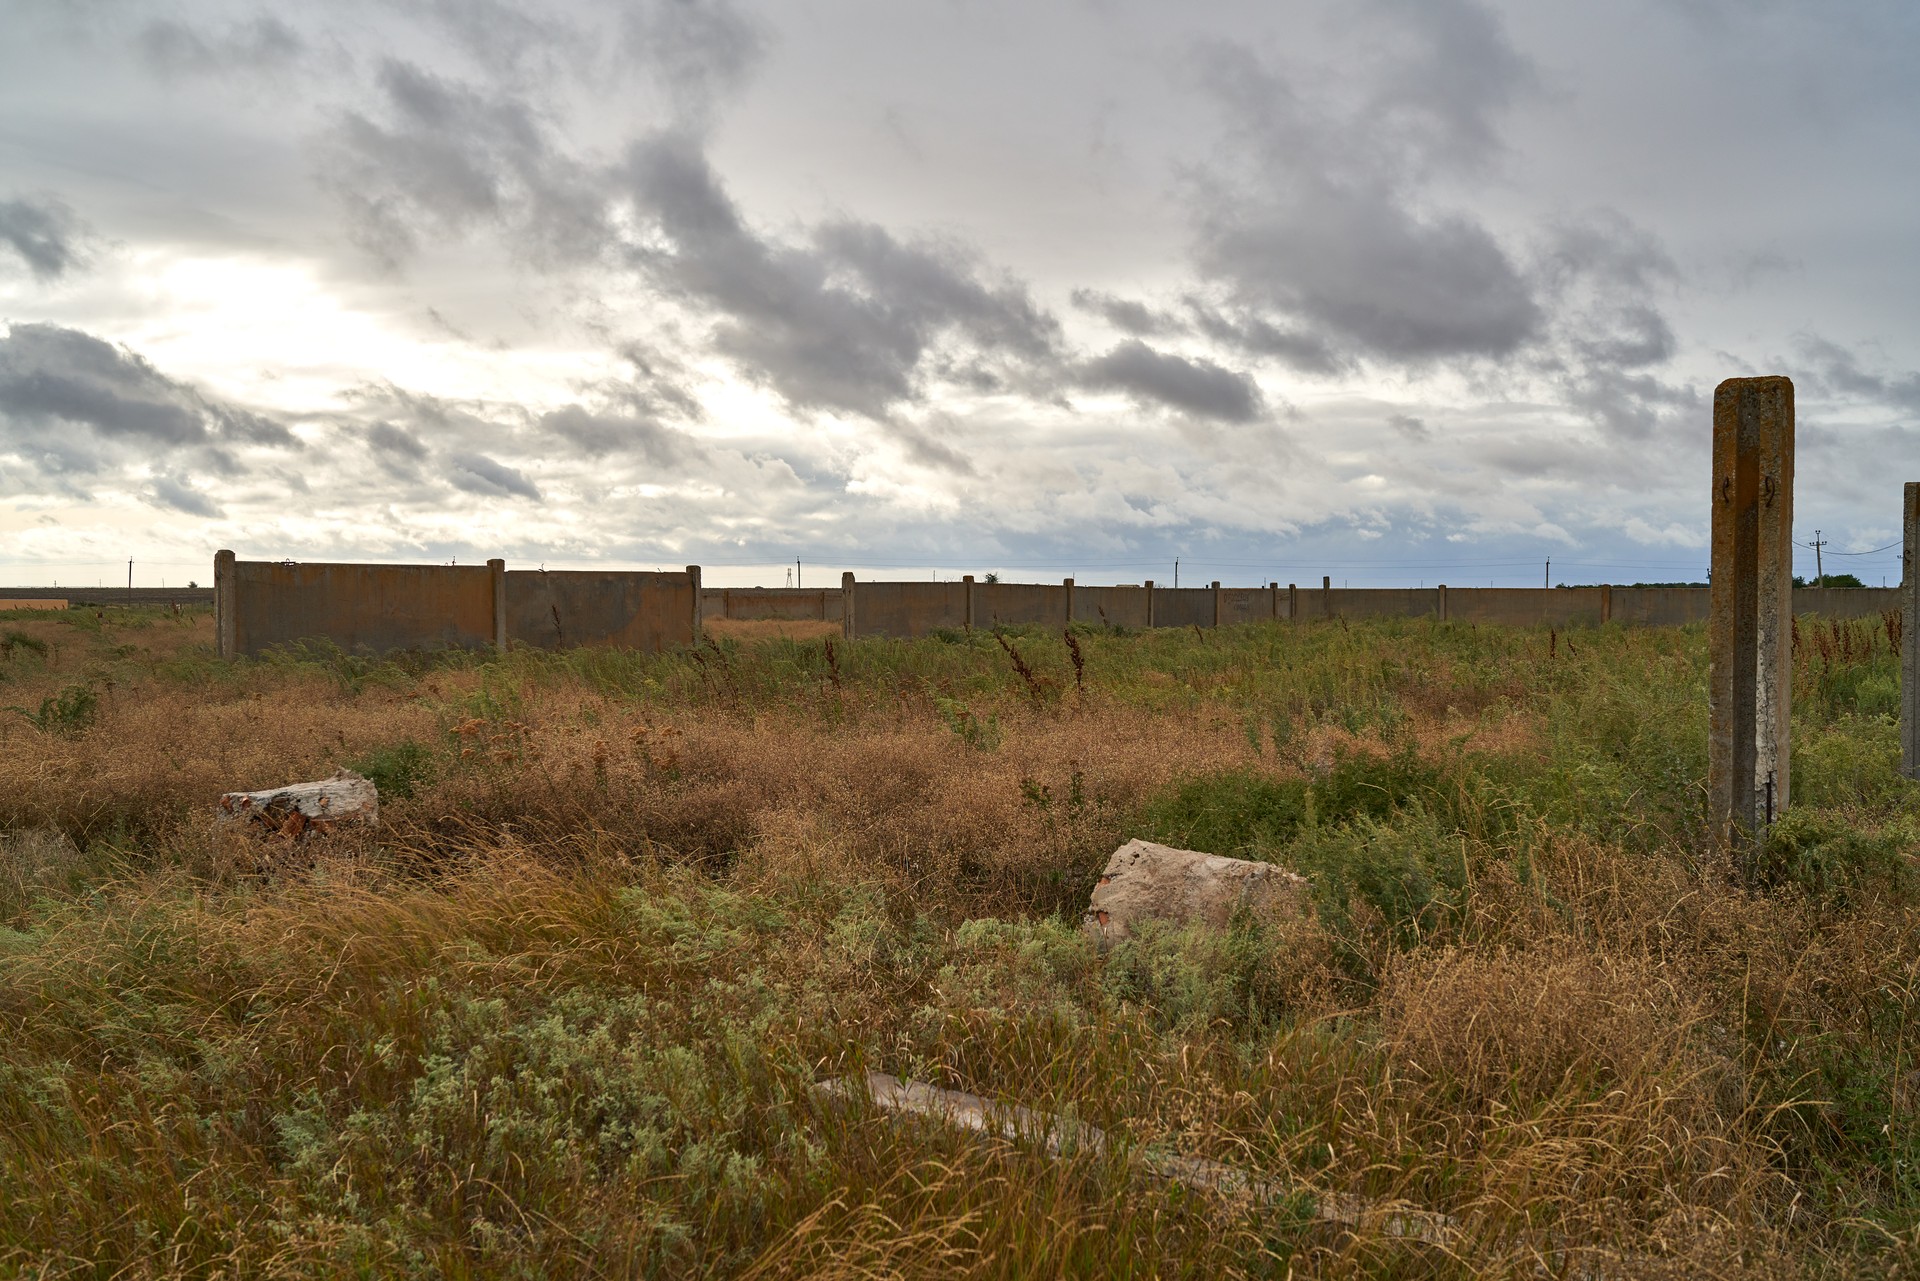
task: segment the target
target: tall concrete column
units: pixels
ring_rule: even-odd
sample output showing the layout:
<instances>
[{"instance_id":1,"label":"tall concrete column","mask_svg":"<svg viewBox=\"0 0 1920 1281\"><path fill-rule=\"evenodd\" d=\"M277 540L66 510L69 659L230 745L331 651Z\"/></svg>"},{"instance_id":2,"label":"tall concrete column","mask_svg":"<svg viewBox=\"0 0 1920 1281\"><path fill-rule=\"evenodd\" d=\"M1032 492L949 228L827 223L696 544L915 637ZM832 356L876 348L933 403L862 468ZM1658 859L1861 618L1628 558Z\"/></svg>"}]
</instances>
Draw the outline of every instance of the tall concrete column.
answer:
<instances>
[{"instance_id":1,"label":"tall concrete column","mask_svg":"<svg viewBox=\"0 0 1920 1281\"><path fill-rule=\"evenodd\" d=\"M964 625L966 629L971 630L975 624L975 604L974 575L963 575Z\"/></svg>"},{"instance_id":2,"label":"tall concrete column","mask_svg":"<svg viewBox=\"0 0 1920 1281\"><path fill-rule=\"evenodd\" d=\"M1784 812L1790 799L1790 757L1792 504L1795 422L1793 384L1785 377L1732 378L1718 385L1714 401L1711 542L1709 811L1717 840L1737 848Z\"/></svg>"},{"instance_id":3,"label":"tall concrete column","mask_svg":"<svg viewBox=\"0 0 1920 1281\"><path fill-rule=\"evenodd\" d=\"M1144 585L1146 596L1146 627L1151 628L1155 625L1153 604L1154 580L1146 579Z\"/></svg>"},{"instance_id":4,"label":"tall concrete column","mask_svg":"<svg viewBox=\"0 0 1920 1281\"><path fill-rule=\"evenodd\" d=\"M1212 595L1212 626L1218 628L1221 624L1221 617L1222 595L1220 581L1216 580L1211 583Z\"/></svg>"},{"instance_id":5,"label":"tall concrete column","mask_svg":"<svg viewBox=\"0 0 1920 1281\"><path fill-rule=\"evenodd\" d=\"M842 576L841 584L842 598L842 630L843 640L851 642L855 637L857 625L855 577L851 571L845 571Z\"/></svg>"},{"instance_id":6,"label":"tall concrete column","mask_svg":"<svg viewBox=\"0 0 1920 1281\"><path fill-rule=\"evenodd\" d=\"M1909 778L1920 779L1920 482L1907 482L1904 488L1904 543L1901 605L1903 617L1901 668L1902 699L1900 717L1903 773Z\"/></svg>"},{"instance_id":7,"label":"tall concrete column","mask_svg":"<svg viewBox=\"0 0 1920 1281\"><path fill-rule=\"evenodd\" d=\"M237 580L235 552L221 549L216 554L214 565L214 593L216 620L216 643L218 656L223 659L233 659L238 654Z\"/></svg>"},{"instance_id":8,"label":"tall concrete column","mask_svg":"<svg viewBox=\"0 0 1920 1281\"><path fill-rule=\"evenodd\" d=\"M687 565L686 570L691 582L691 622L692 644L698 644L702 638L703 620L702 571L700 565Z\"/></svg>"},{"instance_id":9,"label":"tall concrete column","mask_svg":"<svg viewBox=\"0 0 1920 1281\"><path fill-rule=\"evenodd\" d=\"M1069 576L1062 581L1065 589L1065 614L1064 625L1070 627L1074 618L1074 596L1075 580Z\"/></svg>"},{"instance_id":10,"label":"tall concrete column","mask_svg":"<svg viewBox=\"0 0 1920 1281\"><path fill-rule=\"evenodd\" d=\"M504 559L491 559L486 563L491 575L492 597L493 641L496 651L503 654L507 652L508 646L507 621L506 576Z\"/></svg>"}]
</instances>

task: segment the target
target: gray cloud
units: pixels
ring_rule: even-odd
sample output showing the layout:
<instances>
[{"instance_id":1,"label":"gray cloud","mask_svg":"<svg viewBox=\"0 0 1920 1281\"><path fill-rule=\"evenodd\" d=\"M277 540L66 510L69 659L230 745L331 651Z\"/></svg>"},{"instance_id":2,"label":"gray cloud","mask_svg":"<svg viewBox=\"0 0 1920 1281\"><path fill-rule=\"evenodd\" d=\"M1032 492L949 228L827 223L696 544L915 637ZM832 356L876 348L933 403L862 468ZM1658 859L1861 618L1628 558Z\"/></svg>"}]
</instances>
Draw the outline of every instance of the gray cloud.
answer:
<instances>
[{"instance_id":1,"label":"gray cloud","mask_svg":"<svg viewBox=\"0 0 1920 1281\"><path fill-rule=\"evenodd\" d=\"M1188 305L1200 333L1213 341L1233 347L1247 354L1275 359L1297 372L1328 377L1351 368L1351 361L1339 355L1324 339L1298 329L1283 328L1260 316L1243 311L1232 317L1196 298L1189 298Z\"/></svg>"},{"instance_id":2,"label":"gray cloud","mask_svg":"<svg viewBox=\"0 0 1920 1281\"><path fill-rule=\"evenodd\" d=\"M1920 372L1891 377L1863 369L1853 352L1815 334L1804 333L1796 337L1795 347L1800 357L1808 363L1809 371L1818 386L1838 394L1856 397L1907 413L1920 412Z\"/></svg>"},{"instance_id":3,"label":"gray cloud","mask_svg":"<svg viewBox=\"0 0 1920 1281\"><path fill-rule=\"evenodd\" d=\"M426 460L429 451L413 434L388 422L383 421L372 424L367 433L369 443L375 451L395 459L418 463Z\"/></svg>"},{"instance_id":4,"label":"gray cloud","mask_svg":"<svg viewBox=\"0 0 1920 1281\"><path fill-rule=\"evenodd\" d=\"M921 398L924 359L946 339L968 343L986 356L1018 363L1049 360L1059 343L1058 325L1016 281L983 282L965 253L952 245L902 242L879 226L845 219L823 224L802 245L781 244L750 230L696 143L685 135L660 135L631 148L626 175L636 210L657 226L669 249L635 248L633 261L662 288L719 314L713 344L747 375L768 384L795 407L848 412L884 420L892 406Z\"/></svg>"},{"instance_id":5,"label":"gray cloud","mask_svg":"<svg viewBox=\"0 0 1920 1281\"><path fill-rule=\"evenodd\" d=\"M1081 381L1090 388L1124 391L1139 400L1171 407L1195 416L1230 423L1246 423L1257 418L1265 411L1260 392L1250 378L1201 358L1191 359L1157 351L1136 339L1127 340L1083 368Z\"/></svg>"},{"instance_id":6,"label":"gray cloud","mask_svg":"<svg viewBox=\"0 0 1920 1281\"><path fill-rule=\"evenodd\" d=\"M463 234L487 224L506 228L512 245L543 266L584 261L600 253L609 236L595 174L555 149L542 122L526 104L510 94L482 92L395 58L381 63L376 79L386 110L384 124L359 111L347 111L331 136L325 179L348 209L356 242L379 261L395 267L413 255L426 231Z\"/></svg>"},{"instance_id":7,"label":"gray cloud","mask_svg":"<svg viewBox=\"0 0 1920 1281\"><path fill-rule=\"evenodd\" d=\"M1421 417L1405 414L1391 414L1386 420L1388 425L1401 435L1411 441L1424 442L1432 439L1433 434L1431 429Z\"/></svg>"},{"instance_id":8,"label":"gray cloud","mask_svg":"<svg viewBox=\"0 0 1920 1281\"><path fill-rule=\"evenodd\" d=\"M701 120L721 95L740 86L765 49L766 38L759 25L725 0L644 0L628 8L625 45L630 55L662 78L683 124Z\"/></svg>"},{"instance_id":9,"label":"gray cloud","mask_svg":"<svg viewBox=\"0 0 1920 1281\"><path fill-rule=\"evenodd\" d=\"M246 24L236 25L218 33L210 33L177 20L165 19L152 21L143 28L134 42L141 56L154 71L165 78L218 74L237 69L260 72L272 71L296 60L306 52L307 45L298 33L274 16L263 15Z\"/></svg>"},{"instance_id":10,"label":"gray cloud","mask_svg":"<svg viewBox=\"0 0 1920 1281\"><path fill-rule=\"evenodd\" d=\"M49 196L37 199L18 198L0 202L0 245L10 249L22 259L36 279L50 282L84 265L87 228L64 203Z\"/></svg>"},{"instance_id":11,"label":"gray cloud","mask_svg":"<svg viewBox=\"0 0 1920 1281\"><path fill-rule=\"evenodd\" d=\"M1099 316L1115 329L1138 338L1158 337L1184 332L1188 327L1177 318L1155 310L1136 300L1123 298L1103 291L1083 287L1073 289L1070 298L1075 307Z\"/></svg>"},{"instance_id":12,"label":"gray cloud","mask_svg":"<svg viewBox=\"0 0 1920 1281\"><path fill-rule=\"evenodd\" d=\"M542 497L540 491L524 473L484 455L468 452L457 452L450 457L447 479L457 488L467 492L485 496L506 497L523 497L538 502Z\"/></svg>"},{"instance_id":13,"label":"gray cloud","mask_svg":"<svg viewBox=\"0 0 1920 1281\"><path fill-rule=\"evenodd\" d=\"M633 451L659 467L678 467L697 454L697 446L686 433L667 427L652 419L639 416L591 412L576 403L541 414L539 421L541 427L592 457L599 458L612 453Z\"/></svg>"},{"instance_id":14,"label":"gray cloud","mask_svg":"<svg viewBox=\"0 0 1920 1281\"><path fill-rule=\"evenodd\" d=\"M147 500L157 506L195 516L212 519L220 518L224 513L209 497L173 475L159 474L151 479Z\"/></svg>"},{"instance_id":15,"label":"gray cloud","mask_svg":"<svg viewBox=\"0 0 1920 1281\"><path fill-rule=\"evenodd\" d=\"M0 415L16 423L65 423L89 428L104 438L136 439L164 446L200 445L222 440L297 448L298 442L280 423L213 398L189 385L166 377L137 354L76 330L50 324L15 324L0 342Z\"/></svg>"},{"instance_id":16,"label":"gray cloud","mask_svg":"<svg viewBox=\"0 0 1920 1281\"><path fill-rule=\"evenodd\" d=\"M1391 64L1371 100L1344 116L1307 103L1288 80L1241 47L1214 46L1202 54L1206 84L1227 112L1245 156L1240 174L1204 178L1194 190L1195 259L1203 274L1251 317L1271 321L1277 333L1297 334L1302 325L1315 341L1391 362L1418 363L1450 357L1511 355L1539 333L1543 318L1527 279L1491 232L1467 213L1437 209L1425 193L1431 175L1469 171L1485 165L1496 148L1492 117L1523 88L1528 71L1497 25L1471 0L1444 0L1444 15L1398 0L1370 4L1371 30L1392 39ZM1307 365L1330 366L1334 357L1304 349Z\"/></svg>"}]
</instances>

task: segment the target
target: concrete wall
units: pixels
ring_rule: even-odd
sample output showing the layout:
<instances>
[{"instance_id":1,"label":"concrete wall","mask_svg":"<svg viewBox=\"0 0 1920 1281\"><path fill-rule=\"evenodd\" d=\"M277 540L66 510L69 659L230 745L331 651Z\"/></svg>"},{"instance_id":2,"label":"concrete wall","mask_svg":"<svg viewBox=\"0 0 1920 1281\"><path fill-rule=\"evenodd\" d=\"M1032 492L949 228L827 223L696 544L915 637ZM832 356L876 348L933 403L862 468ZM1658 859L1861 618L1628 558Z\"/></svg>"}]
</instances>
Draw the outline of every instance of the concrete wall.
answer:
<instances>
[{"instance_id":1,"label":"concrete wall","mask_svg":"<svg viewBox=\"0 0 1920 1281\"><path fill-rule=\"evenodd\" d=\"M967 624L968 583L875 582L858 584L853 609L853 634L857 636L917 637L926 635L938 628L964 628Z\"/></svg>"},{"instance_id":2,"label":"concrete wall","mask_svg":"<svg viewBox=\"0 0 1920 1281\"><path fill-rule=\"evenodd\" d=\"M1032 624L1064 628L1068 620L1068 588L1062 584L1019 584L974 582L973 587L973 625L980 627Z\"/></svg>"},{"instance_id":3,"label":"concrete wall","mask_svg":"<svg viewBox=\"0 0 1920 1281\"><path fill-rule=\"evenodd\" d=\"M589 646L609 646L655 652L696 643L696 604L701 595L693 572L595 571L532 571L505 573L505 618L508 643L555 649Z\"/></svg>"},{"instance_id":4,"label":"concrete wall","mask_svg":"<svg viewBox=\"0 0 1920 1281\"><path fill-rule=\"evenodd\" d=\"M1211 627L1214 622L1215 593L1211 587L1189 588L1166 588L1156 586L1153 591L1152 611L1154 627Z\"/></svg>"},{"instance_id":5,"label":"concrete wall","mask_svg":"<svg viewBox=\"0 0 1920 1281\"><path fill-rule=\"evenodd\" d=\"M1708 588L1333 588L1315 585L1258 588L1072 587L1072 614L1074 622L1132 627L1211 627L1217 606L1220 625L1264 622L1428 618L1469 625L1581 627L1613 623L1640 626L1673 626L1706 621L1709 601ZM966 627L968 591L972 602L972 626L1029 623L1059 625L1067 588L1050 584L973 583L857 583L855 611L858 635L919 636L936 627ZM1836 618L1867 618L1899 607L1900 589L1800 589L1793 591L1794 612Z\"/></svg>"},{"instance_id":6,"label":"concrete wall","mask_svg":"<svg viewBox=\"0 0 1920 1281\"><path fill-rule=\"evenodd\" d=\"M551 648L602 644L652 651L693 643L699 634L699 567L672 573L616 571L508 571L498 559L483 566L314 564L239 561L225 550L216 557L214 597L219 651L223 657L258 654L268 647L310 639L326 640L349 652L378 653L404 649L493 648L512 643Z\"/></svg>"},{"instance_id":7,"label":"concrete wall","mask_svg":"<svg viewBox=\"0 0 1920 1281\"><path fill-rule=\"evenodd\" d=\"M1073 596L1073 614L1075 622L1098 626L1111 626L1131 628L1143 628L1149 625L1148 606L1148 588L1140 586L1086 587L1076 585Z\"/></svg>"},{"instance_id":8,"label":"concrete wall","mask_svg":"<svg viewBox=\"0 0 1920 1281\"><path fill-rule=\"evenodd\" d=\"M838 588L806 589L780 588L704 588L702 595L702 613L704 618L721 618L733 620L808 620L839 621L843 618L842 591Z\"/></svg>"},{"instance_id":9,"label":"concrete wall","mask_svg":"<svg viewBox=\"0 0 1920 1281\"><path fill-rule=\"evenodd\" d=\"M416 648L484 648L495 641L493 575L487 566L308 564L234 561L216 573L232 604L223 601L219 629L222 655L257 654L267 647L311 638L326 639L353 653Z\"/></svg>"}]
</instances>

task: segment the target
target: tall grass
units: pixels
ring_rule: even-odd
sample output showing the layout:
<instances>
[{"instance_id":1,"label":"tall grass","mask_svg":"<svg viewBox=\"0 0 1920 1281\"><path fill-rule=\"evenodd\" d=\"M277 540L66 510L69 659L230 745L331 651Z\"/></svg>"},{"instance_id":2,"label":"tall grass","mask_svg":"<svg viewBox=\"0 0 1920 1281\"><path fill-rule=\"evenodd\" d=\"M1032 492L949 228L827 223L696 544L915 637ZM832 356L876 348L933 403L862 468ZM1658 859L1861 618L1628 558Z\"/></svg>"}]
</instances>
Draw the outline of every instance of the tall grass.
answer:
<instances>
[{"instance_id":1,"label":"tall grass","mask_svg":"<svg viewBox=\"0 0 1920 1281\"><path fill-rule=\"evenodd\" d=\"M911 642L721 637L693 652L359 657L316 646L232 665L212 659L204 614L5 619L4 698L29 709L77 684L100 692L87 726L0 717L0 1270L43 1276L234 1275L1823 1275L1910 1268L1920 1225L1915 1044L1920 789L1898 778L1881 688L1889 641L1804 620L1795 673L1795 806L1767 846L1765 885L1742 888L1703 841L1705 643L1700 630L1496 630L1413 622L1238 627L1211 633L1024 629ZM1133 835L1282 863L1310 875L1307 910L1241 920L1227 933L1152 924L1104 954L1077 927L1105 855ZM310 846L301 862L210 829L216 794L320 775L349 764L381 783L379 837ZM1113 1136L1107 1150L1066 1153L889 1117L815 1087L870 1067L1085 1119ZM1133 1150L1219 1160L1298 1194L1276 1202L1143 1180ZM1453 1217L1459 1236L1441 1248L1394 1234L1390 1207L1408 1204ZM1316 1197L1384 1207L1354 1224L1316 1218Z\"/></svg>"}]
</instances>

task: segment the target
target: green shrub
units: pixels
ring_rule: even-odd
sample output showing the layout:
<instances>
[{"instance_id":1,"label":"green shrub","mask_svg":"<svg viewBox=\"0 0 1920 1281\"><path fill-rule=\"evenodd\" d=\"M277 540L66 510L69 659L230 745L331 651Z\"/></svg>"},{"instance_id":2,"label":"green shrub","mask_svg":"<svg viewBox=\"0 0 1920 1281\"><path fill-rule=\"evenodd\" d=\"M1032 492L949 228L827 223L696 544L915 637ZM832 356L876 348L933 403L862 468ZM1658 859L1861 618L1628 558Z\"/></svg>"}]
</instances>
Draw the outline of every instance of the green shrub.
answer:
<instances>
[{"instance_id":1,"label":"green shrub","mask_svg":"<svg viewBox=\"0 0 1920 1281\"><path fill-rule=\"evenodd\" d=\"M16 705L6 709L19 713L43 733L78 734L92 724L97 712L99 696L91 685L68 685L57 694L43 699L37 712Z\"/></svg>"},{"instance_id":2,"label":"green shrub","mask_svg":"<svg viewBox=\"0 0 1920 1281\"><path fill-rule=\"evenodd\" d=\"M1767 833L1756 849L1753 867L1761 884L1770 887L1794 886L1821 898L1846 898L1873 886L1910 894L1916 889L1916 876L1907 854L1920 838L1907 824L1874 829L1863 825L1851 817L1803 805L1790 809Z\"/></svg>"},{"instance_id":3,"label":"green shrub","mask_svg":"<svg viewBox=\"0 0 1920 1281\"><path fill-rule=\"evenodd\" d=\"M406 740L398 744L377 749L349 763L346 767L373 781L382 799L392 797L411 798L416 787L431 781L434 773L434 763L431 749L416 741Z\"/></svg>"}]
</instances>

